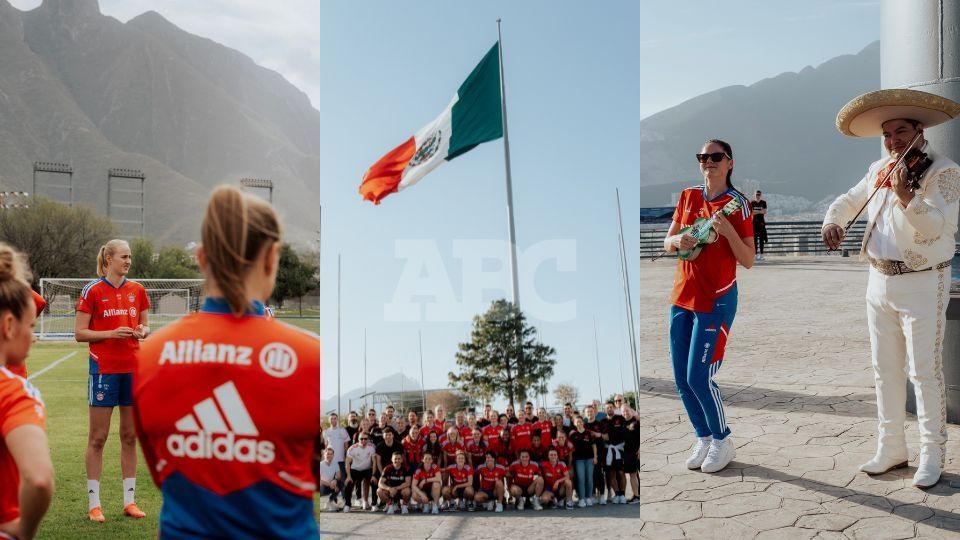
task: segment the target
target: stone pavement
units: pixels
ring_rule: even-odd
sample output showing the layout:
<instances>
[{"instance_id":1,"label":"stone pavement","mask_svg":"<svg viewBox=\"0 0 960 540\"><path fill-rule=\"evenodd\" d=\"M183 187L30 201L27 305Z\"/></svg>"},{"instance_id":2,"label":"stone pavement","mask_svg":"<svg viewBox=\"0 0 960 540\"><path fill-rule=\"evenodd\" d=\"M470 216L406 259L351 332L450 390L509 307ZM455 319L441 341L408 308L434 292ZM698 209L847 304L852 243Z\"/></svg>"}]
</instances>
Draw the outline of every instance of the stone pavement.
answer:
<instances>
[{"instance_id":1,"label":"stone pavement","mask_svg":"<svg viewBox=\"0 0 960 540\"><path fill-rule=\"evenodd\" d=\"M600 539L636 539L641 526L639 505L629 505L610 505L570 510L548 509L538 512L529 509L519 512L507 508L503 513L481 512L444 512L438 515L424 515L417 511L406 516L354 511L347 514L323 512L319 514L321 536L324 540L348 538L397 539L525 539L578 539L590 536Z\"/></svg>"},{"instance_id":2,"label":"stone pavement","mask_svg":"<svg viewBox=\"0 0 960 540\"><path fill-rule=\"evenodd\" d=\"M738 455L728 468L715 475L686 470L684 462L695 439L675 390L669 358L667 303L675 265L674 261L642 262L640 277L641 434L641 537L660 540L670 538L852 538L857 539L960 538L960 426L949 426L946 473L938 485L924 492L911 486L919 446L915 417L908 414L907 436L911 453L911 467L873 478L857 471L857 466L874 455L876 441L875 398L864 302L868 266L849 257L780 257L761 262L751 270L739 269L739 306L717 381L725 395L726 414Z\"/></svg>"}]
</instances>

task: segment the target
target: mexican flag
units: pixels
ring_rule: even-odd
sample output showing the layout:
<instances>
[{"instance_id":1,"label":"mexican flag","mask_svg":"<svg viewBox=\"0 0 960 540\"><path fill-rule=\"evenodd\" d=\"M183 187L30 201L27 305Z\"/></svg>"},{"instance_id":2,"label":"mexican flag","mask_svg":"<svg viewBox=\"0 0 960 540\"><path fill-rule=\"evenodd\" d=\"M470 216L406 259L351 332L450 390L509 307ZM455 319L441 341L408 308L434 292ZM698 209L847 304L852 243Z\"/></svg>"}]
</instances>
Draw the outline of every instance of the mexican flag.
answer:
<instances>
[{"instance_id":1,"label":"mexican flag","mask_svg":"<svg viewBox=\"0 0 960 540\"><path fill-rule=\"evenodd\" d=\"M411 186L436 167L470 150L479 144L500 138L503 134L500 83L499 42L492 47L459 88L451 101L440 115L399 146L389 152L369 168L364 175L359 191L363 198L378 204L386 196Z\"/></svg>"}]
</instances>

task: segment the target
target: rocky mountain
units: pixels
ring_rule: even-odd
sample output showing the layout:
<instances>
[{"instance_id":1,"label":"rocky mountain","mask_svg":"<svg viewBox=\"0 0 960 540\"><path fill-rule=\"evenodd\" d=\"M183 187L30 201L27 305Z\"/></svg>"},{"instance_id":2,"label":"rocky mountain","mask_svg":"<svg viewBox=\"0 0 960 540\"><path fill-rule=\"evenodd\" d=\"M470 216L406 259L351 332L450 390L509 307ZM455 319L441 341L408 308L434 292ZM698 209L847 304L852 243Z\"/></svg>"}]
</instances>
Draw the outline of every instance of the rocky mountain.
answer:
<instances>
[{"instance_id":1,"label":"rocky mountain","mask_svg":"<svg viewBox=\"0 0 960 540\"><path fill-rule=\"evenodd\" d=\"M367 392L400 392L402 388L404 392L420 390L420 382L413 378L405 376L400 373L394 373L383 377L368 385ZM349 400L352 399L359 402L364 393L364 388L360 387L344 392L341 404L344 412L348 411L350 404ZM321 411L326 414L337 409L337 397L335 394L322 400L321 405ZM358 407L357 403L353 403L354 410ZM372 397L367 397L368 403L372 401Z\"/></svg>"},{"instance_id":2,"label":"rocky mountain","mask_svg":"<svg viewBox=\"0 0 960 540\"><path fill-rule=\"evenodd\" d=\"M0 189L32 190L32 161L62 161L74 166L75 200L106 214L106 172L111 167L138 168L146 173L147 235L161 243L183 243L196 239L205 196L214 185L237 182L242 177L269 178L275 183L274 201L285 222L289 239L301 245L313 240L319 224L319 112L311 106L308 97L276 73L256 65L248 56L180 29L155 12L147 12L125 23L101 14L97 0L46 0L34 10L23 12L0 0ZM55 179L41 178L38 193L64 200L67 194L50 185Z\"/></svg>"},{"instance_id":3,"label":"rocky mountain","mask_svg":"<svg viewBox=\"0 0 960 540\"><path fill-rule=\"evenodd\" d=\"M671 194L702 181L694 156L706 139L719 138L732 143L735 158L734 184L759 186L763 191L818 201L847 189L862 177L867 164L879 157L881 148L878 139L855 139L840 134L835 127L836 114L845 103L857 95L880 87L880 43L874 42L855 55L838 56L814 68L809 66L798 72L789 72L746 86L729 86L697 97L641 121L641 200L644 207L671 205Z\"/></svg>"}]
</instances>

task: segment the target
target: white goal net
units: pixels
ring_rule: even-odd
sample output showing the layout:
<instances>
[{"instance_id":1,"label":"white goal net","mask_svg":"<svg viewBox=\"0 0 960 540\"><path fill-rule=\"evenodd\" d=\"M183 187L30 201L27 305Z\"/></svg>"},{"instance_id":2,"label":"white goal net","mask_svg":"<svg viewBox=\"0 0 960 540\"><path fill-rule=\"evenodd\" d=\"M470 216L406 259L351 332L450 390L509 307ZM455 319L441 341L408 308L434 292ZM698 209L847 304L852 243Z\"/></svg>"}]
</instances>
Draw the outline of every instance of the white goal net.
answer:
<instances>
[{"instance_id":1,"label":"white goal net","mask_svg":"<svg viewBox=\"0 0 960 540\"><path fill-rule=\"evenodd\" d=\"M94 280L89 278L45 278L40 280L40 292L47 302L47 306L39 318L36 330L41 340L68 340L74 338L75 317L77 305L82 289ZM154 331L188 314L199 310L202 299L202 279L138 279L134 280L144 286L150 300L151 308L148 315L150 327Z\"/></svg>"}]
</instances>

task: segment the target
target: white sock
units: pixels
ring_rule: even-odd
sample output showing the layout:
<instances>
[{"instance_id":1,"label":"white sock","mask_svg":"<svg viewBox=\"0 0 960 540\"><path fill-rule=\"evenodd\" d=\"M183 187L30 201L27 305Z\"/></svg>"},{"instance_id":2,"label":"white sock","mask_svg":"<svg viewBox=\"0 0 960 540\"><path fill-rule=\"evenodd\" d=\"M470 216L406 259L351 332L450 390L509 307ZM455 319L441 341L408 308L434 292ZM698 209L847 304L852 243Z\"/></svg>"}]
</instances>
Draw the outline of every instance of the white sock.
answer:
<instances>
[{"instance_id":1,"label":"white sock","mask_svg":"<svg viewBox=\"0 0 960 540\"><path fill-rule=\"evenodd\" d=\"M89 506L88 511L101 506L99 495L100 491L100 483L98 480L94 480L88 479L87 483Z\"/></svg>"},{"instance_id":2,"label":"white sock","mask_svg":"<svg viewBox=\"0 0 960 540\"><path fill-rule=\"evenodd\" d=\"M134 502L135 488L136 478L124 478L123 481L124 507Z\"/></svg>"}]
</instances>

